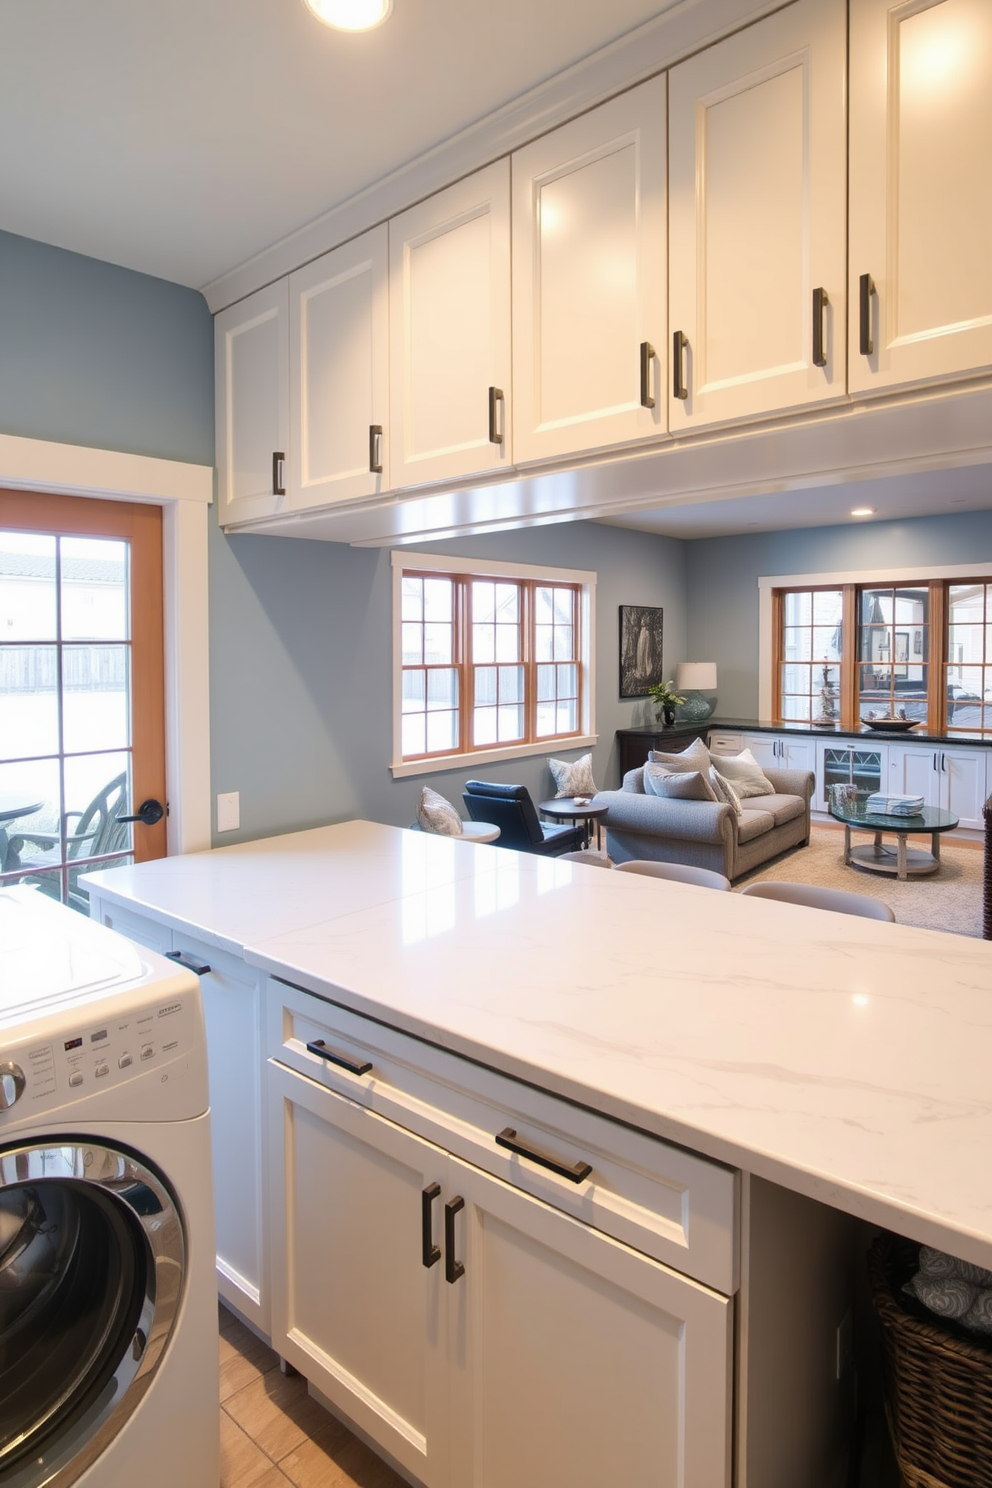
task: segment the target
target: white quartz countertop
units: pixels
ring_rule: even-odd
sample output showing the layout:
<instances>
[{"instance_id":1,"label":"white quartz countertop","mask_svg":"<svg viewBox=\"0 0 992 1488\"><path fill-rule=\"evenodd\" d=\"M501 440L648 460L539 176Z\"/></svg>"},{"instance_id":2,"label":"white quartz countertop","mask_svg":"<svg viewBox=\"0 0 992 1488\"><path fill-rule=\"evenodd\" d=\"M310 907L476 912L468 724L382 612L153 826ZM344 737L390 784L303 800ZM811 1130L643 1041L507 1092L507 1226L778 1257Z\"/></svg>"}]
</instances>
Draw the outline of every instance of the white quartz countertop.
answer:
<instances>
[{"instance_id":1,"label":"white quartz countertop","mask_svg":"<svg viewBox=\"0 0 992 1488\"><path fill-rule=\"evenodd\" d=\"M305 988L695 1150L992 1267L992 943L752 899L363 823L349 823L209 853L90 875L100 893L196 933Z\"/></svg>"}]
</instances>

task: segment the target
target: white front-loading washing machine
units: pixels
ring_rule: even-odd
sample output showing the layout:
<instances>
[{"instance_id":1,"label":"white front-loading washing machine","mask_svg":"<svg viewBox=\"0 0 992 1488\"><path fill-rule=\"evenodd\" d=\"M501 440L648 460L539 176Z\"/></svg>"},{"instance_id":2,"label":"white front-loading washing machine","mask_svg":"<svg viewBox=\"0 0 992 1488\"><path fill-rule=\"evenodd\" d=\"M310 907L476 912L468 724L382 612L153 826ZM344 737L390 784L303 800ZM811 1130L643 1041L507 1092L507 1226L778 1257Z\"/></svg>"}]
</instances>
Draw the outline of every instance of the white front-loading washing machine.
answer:
<instances>
[{"instance_id":1,"label":"white front-loading washing machine","mask_svg":"<svg viewBox=\"0 0 992 1488\"><path fill-rule=\"evenodd\" d=\"M204 1025L196 977L28 888L0 889L0 1485L4 1488L217 1488L219 1473L218 1355L210 1133Z\"/></svg>"}]
</instances>

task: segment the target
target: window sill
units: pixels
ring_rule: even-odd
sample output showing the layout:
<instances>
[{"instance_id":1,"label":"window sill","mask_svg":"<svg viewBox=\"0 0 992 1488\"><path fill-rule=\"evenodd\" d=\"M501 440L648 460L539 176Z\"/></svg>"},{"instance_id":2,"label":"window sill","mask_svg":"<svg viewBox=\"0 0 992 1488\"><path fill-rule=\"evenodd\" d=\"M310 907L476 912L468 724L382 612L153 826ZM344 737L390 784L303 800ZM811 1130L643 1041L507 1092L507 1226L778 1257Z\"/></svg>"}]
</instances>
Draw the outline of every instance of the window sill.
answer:
<instances>
[{"instance_id":1,"label":"window sill","mask_svg":"<svg viewBox=\"0 0 992 1488\"><path fill-rule=\"evenodd\" d=\"M393 777L398 779L468 768L474 772L477 766L541 755L550 756L554 753L564 754L580 748L590 748L598 742L598 734L588 734L566 739L504 746L491 749L437 757L430 759L393 763L390 767Z\"/></svg>"}]
</instances>

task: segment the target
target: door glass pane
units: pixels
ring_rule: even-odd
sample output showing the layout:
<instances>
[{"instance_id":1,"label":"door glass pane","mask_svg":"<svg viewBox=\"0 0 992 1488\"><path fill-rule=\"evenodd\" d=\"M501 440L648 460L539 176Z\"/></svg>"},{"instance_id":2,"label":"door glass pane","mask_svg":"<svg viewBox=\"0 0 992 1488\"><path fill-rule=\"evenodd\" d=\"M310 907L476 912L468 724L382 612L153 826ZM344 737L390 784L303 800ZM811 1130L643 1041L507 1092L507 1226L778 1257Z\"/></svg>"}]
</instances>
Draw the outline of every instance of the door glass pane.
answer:
<instances>
[{"instance_id":1,"label":"door glass pane","mask_svg":"<svg viewBox=\"0 0 992 1488\"><path fill-rule=\"evenodd\" d=\"M63 649L63 746L65 753L79 753L97 750L129 748L130 744L129 647L122 645L65 645Z\"/></svg>"},{"instance_id":2,"label":"door glass pane","mask_svg":"<svg viewBox=\"0 0 992 1488\"><path fill-rule=\"evenodd\" d=\"M57 635L56 538L49 535L2 530L0 534L0 642L33 641L56 641Z\"/></svg>"},{"instance_id":3,"label":"door glass pane","mask_svg":"<svg viewBox=\"0 0 992 1488\"><path fill-rule=\"evenodd\" d=\"M117 822L117 816L130 814L129 755L124 752L66 757L64 764L67 859L88 858L127 850L131 844L131 826Z\"/></svg>"},{"instance_id":4,"label":"door glass pane","mask_svg":"<svg viewBox=\"0 0 992 1488\"><path fill-rule=\"evenodd\" d=\"M59 862L60 776L58 758L51 758L8 764L0 763L0 873L13 873L29 861Z\"/></svg>"},{"instance_id":5,"label":"door glass pane","mask_svg":"<svg viewBox=\"0 0 992 1488\"><path fill-rule=\"evenodd\" d=\"M1 645L0 650L0 760L59 754L59 738L58 652L55 646Z\"/></svg>"},{"instance_id":6,"label":"door glass pane","mask_svg":"<svg viewBox=\"0 0 992 1488\"><path fill-rule=\"evenodd\" d=\"M128 598L129 591L128 564L129 547L125 542L106 539L63 537L60 541L61 619L63 640L127 640L129 633Z\"/></svg>"}]
</instances>

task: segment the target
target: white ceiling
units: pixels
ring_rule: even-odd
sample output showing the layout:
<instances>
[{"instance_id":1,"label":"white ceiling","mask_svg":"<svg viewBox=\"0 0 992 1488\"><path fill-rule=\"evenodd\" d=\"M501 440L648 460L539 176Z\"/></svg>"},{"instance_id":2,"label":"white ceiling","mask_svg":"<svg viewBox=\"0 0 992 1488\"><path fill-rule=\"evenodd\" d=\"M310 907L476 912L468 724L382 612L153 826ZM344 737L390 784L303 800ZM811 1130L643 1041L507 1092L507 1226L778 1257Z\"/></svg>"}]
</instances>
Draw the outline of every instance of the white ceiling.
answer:
<instances>
[{"instance_id":1,"label":"white ceiling","mask_svg":"<svg viewBox=\"0 0 992 1488\"><path fill-rule=\"evenodd\" d=\"M604 524L686 539L846 524L855 525L935 514L951 514L992 508L992 465L982 464L832 485L822 485L763 494L651 508L604 520ZM852 518L851 509L864 506L876 508L871 518Z\"/></svg>"},{"instance_id":2,"label":"white ceiling","mask_svg":"<svg viewBox=\"0 0 992 1488\"><path fill-rule=\"evenodd\" d=\"M198 288L543 80L665 10L672 0L396 0L391 20L371 33L350 36L324 27L294 0L0 0L0 228Z\"/></svg>"}]
</instances>

